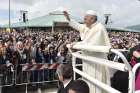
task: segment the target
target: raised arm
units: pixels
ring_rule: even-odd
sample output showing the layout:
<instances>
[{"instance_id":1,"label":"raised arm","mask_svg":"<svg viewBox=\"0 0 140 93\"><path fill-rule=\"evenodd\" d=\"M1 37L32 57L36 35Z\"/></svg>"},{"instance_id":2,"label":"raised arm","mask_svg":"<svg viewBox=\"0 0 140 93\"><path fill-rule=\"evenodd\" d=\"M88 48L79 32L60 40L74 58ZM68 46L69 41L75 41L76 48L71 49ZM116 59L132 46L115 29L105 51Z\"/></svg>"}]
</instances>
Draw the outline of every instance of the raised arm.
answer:
<instances>
[{"instance_id":1,"label":"raised arm","mask_svg":"<svg viewBox=\"0 0 140 93\"><path fill-rule=\"evenodd\" d=\"M83 24L81 24L73 20L71 20L69 15L67 11L63 11L64 15L68 21L69 22L69 26L70 26L78 31L81 31L79 32L83 31L84 27Z\"/></svg>"}]
</instances>

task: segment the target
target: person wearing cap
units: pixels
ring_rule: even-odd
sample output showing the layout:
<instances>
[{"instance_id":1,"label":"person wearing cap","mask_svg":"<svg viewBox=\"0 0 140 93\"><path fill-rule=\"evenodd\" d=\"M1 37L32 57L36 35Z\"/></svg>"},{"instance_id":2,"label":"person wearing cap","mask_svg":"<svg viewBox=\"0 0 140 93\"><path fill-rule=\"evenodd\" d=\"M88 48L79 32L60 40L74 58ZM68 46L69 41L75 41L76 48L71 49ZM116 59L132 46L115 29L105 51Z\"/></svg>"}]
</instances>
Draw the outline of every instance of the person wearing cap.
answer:
<instances>
[{"instance_id":1,"label":"person wearing cap","mask_svg":"<svg viewBox=\"0 0 140 93\"><path fill-rule=\"evenodd\" d=\"M77 43L71 44L71 47L75 44L95 46L106 46L110 48L111 46L107 31L106 30L105 26L99 22L98 21L98 17L96 12L92 10L90 10L86 12L84 18L84 24L81 24L71 19L67 11L63 11L64 15L68 21L69 25L70 26L80 32L81 39L82 41ZM94 78L95 78L100 81L109 85L110 85L110 76L108 68L106 66L95 64L90 64L90 62L83 62L83 71L87 73ZM107 59L107 55L104 53L99 52L83 51L83 54L100 58ZM90 89L90 93L105 93L104 91L94 85L90 84L89 83Z\"/></svg>"}]
</instances>

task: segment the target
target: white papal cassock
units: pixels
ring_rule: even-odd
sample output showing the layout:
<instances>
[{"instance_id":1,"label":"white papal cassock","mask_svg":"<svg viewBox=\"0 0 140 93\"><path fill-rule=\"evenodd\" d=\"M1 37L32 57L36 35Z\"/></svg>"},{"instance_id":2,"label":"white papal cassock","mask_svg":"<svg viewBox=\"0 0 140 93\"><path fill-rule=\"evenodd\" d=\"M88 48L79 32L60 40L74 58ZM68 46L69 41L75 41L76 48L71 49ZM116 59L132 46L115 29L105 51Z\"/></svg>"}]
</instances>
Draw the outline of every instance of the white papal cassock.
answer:
<instances>
[{"instance_id":1,"label":"white papal cassock","mask_svg":"<svg viewBox=\"0 0 140 93\"><path fill-rule=\"evenodd\" d=\"M105 28L102 24L97 22L92 25L91 28L86 27L86 25L84 24L80 24L74 21L75 20L70 20L72 21L69 21L69 25L80 32L80 37L81 35L82 42L81 42L77 44L83 43L81 44L93 45L91 46L97 45L106 46L110 47L110 42L107 32ZM109 71L107 67L96 64L90 64L90 62L83 62L83 71L93 77L107 84L110 84L110 78ZM83 53L87 55L96 57L101 58L105 58L105 59L107 58L107 54L103 53L95 52L83 51ZM90 93L106 93L106 92L100 89L92 84L89 83L90 89Z\"/></svg>"}]
</instances>

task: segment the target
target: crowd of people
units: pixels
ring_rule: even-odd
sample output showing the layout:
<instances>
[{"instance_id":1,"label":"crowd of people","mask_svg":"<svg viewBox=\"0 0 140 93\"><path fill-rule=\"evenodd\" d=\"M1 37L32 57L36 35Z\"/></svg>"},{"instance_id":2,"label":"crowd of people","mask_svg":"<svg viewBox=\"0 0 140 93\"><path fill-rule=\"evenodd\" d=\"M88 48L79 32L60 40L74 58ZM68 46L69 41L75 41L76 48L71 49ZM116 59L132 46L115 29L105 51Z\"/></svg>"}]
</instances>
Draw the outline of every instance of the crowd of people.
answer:
<instances>
[{"instance_id":1,"label":"crowd of people","mask_svg":"<svg viewBox=\"0 0 140 93\"><path fill-rule=\"evenodd\" d=\"M62 63L69 62L70 60L70 56L68 53L68 49L66 48L66 44L71 43L71 42L80 40L78 32L71 31L61 32L54 32L56 33L49 32L45 32L25 31L21 31L19 32L14 30L12 33L7 32L3 31L0 32L0 63L3 64L8 62L13 63L23 64L28 63L45 63L43 62L52 63L56 63L54 62ZM7 60L5 63L4 60Z\"/></svg>"},{"instance_id":2,"label":"crowd of people","mask_svg":"<svg viewBox=\"0 0 140 93\"><path fill-rule=\"evenodd\" d=\"M135 46L139 43L140 38L140 34L135 32L119 32L115 31L117 32L109 32L110 41L111 41L112 48L119 49L126 49L127 50Z\"/></svg>"},{"instance_id":3,"label":"crowd of people","mask_svg":"<svg viewBox=\"0 0 140 93\"><path fill-rule=\"evenodd\" d=\"M11 32L6 32L5 30L1 30L3 31L0 31L0 64L6 64L7 66L11 64L15 65L26 64L46 63L52 64L55 63L61 63L59 64L67 63L71 63L71 54L69 53L67 48L66 45L70 43L75 42L81 41L79 32L75 31L64 31L60 32L44 31L35 31L27 30L19 31L14 30ZM129 49L133 47L139 43L139 33L129 32L109 32L108 34L109 36L112 47L112 48L119 49ZM1 72L3 68L3 67L1 65L0 70ZM19 69L17 73L20 73L21 69L20 71Z\"/></svg>"},{"instance_id":4,"label":"crowd of people","mask_svg":"<svg viewBox=\"0 0 140 93\"><path fill-rule=\"evenodd\" d=\"M24 76L26 76L26 73L22 73L22 67L23 63L25 65L43 64L48 63L48 64L59 63L61 64L66 63L70 63L71 61L71 56L68 52L68 50L66 47L67 44L75 41L79 41L80 40L78 32L72 31L60 32L42 31L41 32L28 30L20 31L13 30L12 32L8 32L4 30L0 32L0 73L4 73L6 77L8 75L9 81L10 82L12 82L12 79L11 75L7 74L7 69L9 69L11 74L11 70L10 66L12 65L16 66L17 72L17 82L20 83L26 82L26 80L23 80ZM31 74L30 79L33 82L38 82L38 78L42 78L45 77L45 81L49 79L50 80L54 79L55 75L55 70L49 71L49 72L45 70L45 72L38 71L34 71L34 74ZM3 81L3 83L7 82L5 77L5 79L1 81ZM40 75L43 77L38 77L38 75ZM49 76L49 77L47 76L48 74Z\"/></svg>"},{"instance_id":5,"label":"crowd of people","mask_svg":"<svg viewBox=\"0 0 140 93\"><path fill-rule=\"evenodd\" d=\"M73 42L77 42L80 41L80 37L79 32L73 31L58 32L44 31L39 32L35 31L17 31L13 30L12 33L7 32L5 31L1 31L0 34L0 63L3 64L10 62L11 63L25 64L26 63L45 63L43 62L52 63L57 63L55 62L61 63L70 62L71 58L70 59L71 55L69 53L67 47L66 49L66 44ZM129 49L133 47L139 43L139 33L125 32L110 32L109 35L111 44L113 48L118 49Z\"/></svg>"}]
</instances>

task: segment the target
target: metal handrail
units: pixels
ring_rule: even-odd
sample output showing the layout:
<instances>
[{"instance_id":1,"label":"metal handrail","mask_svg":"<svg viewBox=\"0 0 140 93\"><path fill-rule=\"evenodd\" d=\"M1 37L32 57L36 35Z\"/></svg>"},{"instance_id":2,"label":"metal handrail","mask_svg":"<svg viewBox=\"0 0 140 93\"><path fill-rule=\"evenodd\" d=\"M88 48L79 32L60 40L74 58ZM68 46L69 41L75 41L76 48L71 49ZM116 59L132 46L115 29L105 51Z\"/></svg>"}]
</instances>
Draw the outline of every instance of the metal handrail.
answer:
<instances>
[{"instance_id":1,"label":"metal handrail","mask_svg":"<svg viewBox=\"0 0 140 93\"><path fill-rule=\"evenodd\" d=\"M111 47L105 46L92 46L89 44L85 44L84 46L81 42L82 45L81 46L79 42L78 44L75 44L72 48L75 49L86 50L86 51L97 52L109 53L109 51ZM71 45L72 44L68 44L67 47L70 48L71 48Z\"/></svg>"},{"instance_id":2,"label":"metal handrail","mask_svg":"<svg viewBox=\"0 0 140 93\"><path fill-rule=\"evenodd\" d=\"M130 71L132 71L132 67L131 66L124 55L119 51L116 49L110 49L110 52L114 53L120 57L123 61L125 65L127 70Z\"/></svg>"},{"instance_id":3,"label":"metal handrail","mask_svg":"<svg viewBox=\"0 0 140 93\"><path fill-rule=\"evenodd\" d=\"M86 79L87 79L93 83L97 86L102 88L104 90L110 93L121 93L121 92L111 87L110 86L105 84L101 82L96 79L93 78L87 74L75 68L73 68L73 70L82 76Z\"/></svg>"},{"instance_id":4,"label":"metal handrail","mask_svg":"<svg viewBox=\"0 0 140 93\"><path fill-rule=\"evenodd\" d=\"M127 93L134 93L134 80L135 82L133 71L132 73L132 69L129 63L125 57L122 53L115 49L111 49L110 47L106 46L93 46L86 44L84 45L76 44L71 47L70 43L68 46L67 44L67 46L71 52L75 59L76 57L81 58L83 58L81 59L87 60L91 62L93 62L94 59L95 62L94 63L105 65L109 67L111 67L112 64L112 69L113 68L123 71L127 71L125 70L129 71L129 92ZM103 59L99 58L91 57L87 56L87 54L85 58L85 55L84 55L73 53L72 52L71 48L75 49L88 51L93 52L98 52L107 53L112 52L119 56L122 60L123 60L124 64L125 65L118 63L114 65L112 63L113 61L112 62L108 60L108 62L109 63L104 62ZM74 66L73 65L74 69L76 69L75 66L75 65L73 62ZM115 66L119 64L121 66ZM95 82L93 83L97 85L97 83ZM99 87L103 89L103 87L99 86ZM98 61L97 63L97 60L100 60L101 62ZM111 92L110 90L106 89L107 90ZM107 60L104 59L106 62ZM82 76L84 76L83 74ZM78 73L79 75L79 72Z\"/></svg>"},{"instance_id":5,"label":"metal handrail","mask_svg":"<svg viewBox=\"0 0 140 93\"><path fill-rule=\"evenodd\" d=\"M138 90L134 93L140 93L140 90Z\"/></svg>"},{"instance_id":6,"label":"metal handrail","mask_svg":"<svg viewBox=\"0 0 140 93\"><path fill-rule=\"evenodd\" d=\"M131 65L129 63L124 55L119 51L115 49L110 49L110 51L118 55L123 61L126 67L126 68L129 72L129 92L127 93L134 93L135 89L134 91L134 84L135 80L134 73L133 73Z\"/></svg>"},{"instance_id":7,"label":"metal handrail","mask_svg":"<svg viewBox=\"0 0 140 93\"><path fill-rule=\"evenodd\" d=\"M77 53L72 53L73 56L81 59L86 60L92 63L103 65L104 65L117 70L124 71L126 72L127 70L126 69L125 64L121 63L117 63L112 61L108 61L110 60L100 58L88 56L83 54Z\"/></svg>"},{"instance_id":8,"label":"metal handrail","mask_svg":"<svg viewBox=\"0 0 140 93\"><path fill-rule=\"evenodd\" d=\"M137 63L133 68L132 70L135 75L136 73L136 72L140 66L140 63Z\"/></svg>"}]
</instances>

